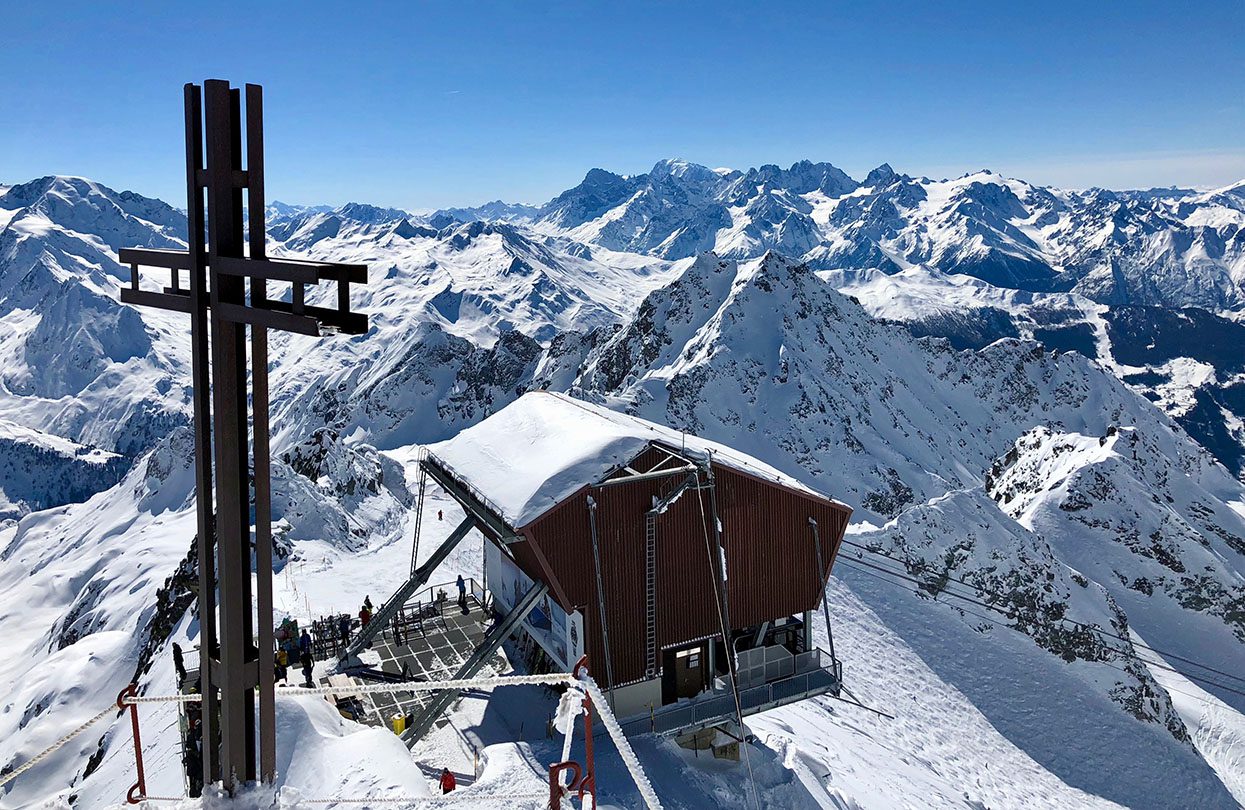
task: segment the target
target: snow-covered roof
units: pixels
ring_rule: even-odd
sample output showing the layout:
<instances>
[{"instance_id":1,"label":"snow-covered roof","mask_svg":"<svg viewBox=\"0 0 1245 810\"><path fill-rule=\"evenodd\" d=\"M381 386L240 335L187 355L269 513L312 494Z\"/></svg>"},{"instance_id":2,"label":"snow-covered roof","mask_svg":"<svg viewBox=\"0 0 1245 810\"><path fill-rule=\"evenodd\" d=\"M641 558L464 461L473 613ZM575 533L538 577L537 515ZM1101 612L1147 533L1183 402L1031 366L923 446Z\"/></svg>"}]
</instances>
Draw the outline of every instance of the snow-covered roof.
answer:
<instances>
[{"instance_id":1,"label":"snow-covered roof","mask_svg":"<svg viewBox=\"0 0 1245 810\"><path fill-rule=\"evenodd\" d=\"M761 461L726 446L559 393L531 392L450 440L429 446L429 451L486 499L513 528L523 527L585 485L597 483L642 452L650 442L661 442L703 461L711 452L714 462L823 499L829 499Z\"/></svg>"}]
</instances>

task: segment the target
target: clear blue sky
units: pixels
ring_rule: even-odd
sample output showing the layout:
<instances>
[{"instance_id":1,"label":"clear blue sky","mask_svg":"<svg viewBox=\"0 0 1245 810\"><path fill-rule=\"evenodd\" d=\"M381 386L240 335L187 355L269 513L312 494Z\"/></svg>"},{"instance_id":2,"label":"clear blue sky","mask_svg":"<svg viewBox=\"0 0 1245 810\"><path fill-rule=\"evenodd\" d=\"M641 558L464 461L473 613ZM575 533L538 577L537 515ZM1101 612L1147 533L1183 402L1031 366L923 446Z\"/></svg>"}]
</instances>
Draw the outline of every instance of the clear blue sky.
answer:
<instances>
[{"instance_id":1,"label":"clear blue sky","mask_svg":"<svg viewBox=\"0 0 1245 810\"><path fill-rule=\"evenodd\" d=\"M1219 185L1245 177L1245 2L930 2L566 3L511 2L355 3L242 4L177 1L113 10L114 3L10 3L0 15L0 183L52 173L78 174L184 205L181 85L208 77L265 85L269 197L297 203L363 201L417 209L492 200L540 202L577 182L591 166L635 174L666 156L737 168L802 159L829 160L857 177L884 160L904 172L940 177L984 167L1036 181L1073 186Z\"/></svg>"}]
</instances>

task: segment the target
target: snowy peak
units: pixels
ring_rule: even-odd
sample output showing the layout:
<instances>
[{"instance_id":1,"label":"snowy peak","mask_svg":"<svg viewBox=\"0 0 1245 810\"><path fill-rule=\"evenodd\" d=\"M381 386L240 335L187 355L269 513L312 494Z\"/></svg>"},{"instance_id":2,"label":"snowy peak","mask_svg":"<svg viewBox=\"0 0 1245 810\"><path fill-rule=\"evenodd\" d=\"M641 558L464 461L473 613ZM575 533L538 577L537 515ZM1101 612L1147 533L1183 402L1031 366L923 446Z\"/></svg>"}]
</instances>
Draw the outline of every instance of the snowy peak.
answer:
<instances>
[{"instance_id":1,"label":"snowy peak","mask_svg":"<svg viewBox=\"0 0 1245 810\"><path fill-rule=\"evenodd\" d=\"M572 228L603 216L629 199L641 187L641 178L627 178L595 167L589 171L581 183L557 196L541 209L541 219L561 228Z\"/></svg>"},{"instance_id":2,"label":"snowy peak","mask_svg":"<svg viewBox=\"0 0 1245 810\"><path fill-rule=\"evenodd\" d=\"M1154 599L1169 601L1183 609L1219 618L1224 625L1208 635L1234 635L1238 643L1245 643L1245 587L1241 583L1245 568L1245 520L1223 499L1239 497L1239 490L1220 467L1171 440L1170 434L1122 426L1097 437L1036 428L1018 439L1013 450L995 464L985 486L1010 515L1052 537L1081 539L1082 549L1068 548L1077 566L1109 586L1123 603ZM1145 637L1166 630L1147 627L1142 617L1135 622Z\"/></svg>"},{"instance_id":3,"label":"snowy peak","mask_svg":"<svg viewBox=\"0 0 1245 810\"><path fill-rule=\"evenodd\" d=\"M883 163L869 172L864 180L861 184L862 187L875 188L889 184L897 176L892 167L887 163Z\"/></svg>"}]
</instances>

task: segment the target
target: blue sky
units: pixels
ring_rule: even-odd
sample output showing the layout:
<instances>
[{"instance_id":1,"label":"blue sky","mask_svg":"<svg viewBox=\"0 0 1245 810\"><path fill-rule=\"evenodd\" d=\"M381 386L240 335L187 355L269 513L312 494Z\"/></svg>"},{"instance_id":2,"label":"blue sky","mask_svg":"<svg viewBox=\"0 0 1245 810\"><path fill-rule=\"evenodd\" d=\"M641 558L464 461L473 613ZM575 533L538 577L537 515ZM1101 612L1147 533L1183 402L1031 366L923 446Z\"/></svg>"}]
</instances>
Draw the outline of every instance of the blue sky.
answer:
<instances>
[{"instance_id":1,"label":"blue sky","mask_svg":"<svg viewBox=\"0 0 1245 810\"><path fill-rule=\"evenodd\" d=\"M830 161L858 177L885 160L906 173L942 177L984 167L1039 182L1073 186L1219 185L1245 177L1245 2L1149 2L755 3L487 3L463 1L448 3L318 3L233 5L227 2L131 4L121 13L107 3L7 5L0 21L0 182L16 182L51 173L78 174L183 204L181 84L210 77L265 85L269 197L297 203L363 201L414 209L493 200L540 202L576 183L591 166L636 174L665 156L736 168L806 159Z\"/></svg>"}]
</instances>

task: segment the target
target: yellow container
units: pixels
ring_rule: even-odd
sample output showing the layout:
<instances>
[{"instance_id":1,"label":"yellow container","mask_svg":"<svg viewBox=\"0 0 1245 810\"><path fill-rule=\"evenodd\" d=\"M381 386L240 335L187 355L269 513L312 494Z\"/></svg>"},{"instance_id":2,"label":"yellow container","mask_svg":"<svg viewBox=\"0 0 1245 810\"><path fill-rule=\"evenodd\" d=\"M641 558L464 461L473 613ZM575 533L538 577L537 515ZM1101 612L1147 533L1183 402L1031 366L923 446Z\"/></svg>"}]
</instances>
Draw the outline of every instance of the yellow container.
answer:
<instances>
[{"instance_id":1,"label":"yellow container","mask_svg":"<svg viewBox=\"0 0 1245 810\"><path fill-rule=\"evenodd\" d=\"M392 728L395 734L401 735L404 731L406 726L406 718L404 714L400 713L395 713L391 719Z\"/></svg>"}]
</instances>

